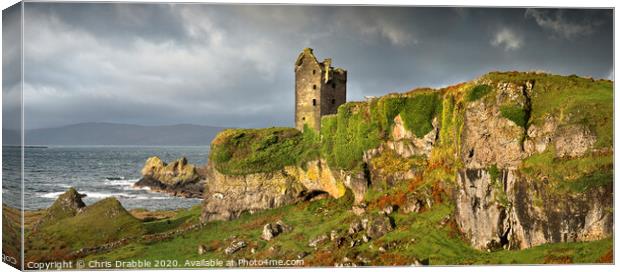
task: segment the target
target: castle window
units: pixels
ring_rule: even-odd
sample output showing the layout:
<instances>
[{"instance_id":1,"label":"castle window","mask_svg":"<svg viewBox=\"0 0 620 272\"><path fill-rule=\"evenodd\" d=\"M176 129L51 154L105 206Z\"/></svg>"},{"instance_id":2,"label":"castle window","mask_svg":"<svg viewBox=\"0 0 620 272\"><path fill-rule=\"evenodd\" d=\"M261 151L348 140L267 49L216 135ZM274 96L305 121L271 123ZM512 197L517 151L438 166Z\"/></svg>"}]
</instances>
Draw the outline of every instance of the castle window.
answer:
<instances>
[{"instance_id":1,"label":"castle window","mask_svg":"<svg viewBox=\"0 0 620 272\"><path fill-rule=\"evenodd\" d=\"M335 104L335 99L333 99L331 100L332 104Z\"/></svg>"},{"instance_id":2,"label":"castle window","mask_svg":"<svg viewBox=\"0 0 620 272\"><path fill-rule=\"evenodd\" d=\"M318 86L314 85L313 86L313 90L316 90L316 87Z\"/></svg>"},{"instance_id":3,"label":"castle window","mask_svg":"<svg viewBox=\"0 0 620 272\"><path fill-rule=\"evenodd\" d=\"M302 117L302 120L305 121L307 119L304 117Z\"/></svg>"},{"instance_id":4,"label":"castle window","mask_svg":"<svg viewBox=\"0 0 620 272\"><path fill-rule=\"evenodd\" d=\"M334 83L332 83L332 88L335 88L336 86L336 84Z\"/></svg>"},{"instance_id":5,"label":"castle window","mask_svg":"<svg viewBox=\"0 0 620 272\"><path fill-rule=\"evenodd\" d=\"M316 70L312 70L312 74L315 75L316 74Z\"/></svg>"},{"instance_id":6,"label":"castle window","mask_svg":"<svg viewBox=\"0 0 620 272\"><path fill-rule=\"evenodd\" d=\"M313 99L312 102L313 106L316 106L316 99Z\"/></svg>"}]
</instances>

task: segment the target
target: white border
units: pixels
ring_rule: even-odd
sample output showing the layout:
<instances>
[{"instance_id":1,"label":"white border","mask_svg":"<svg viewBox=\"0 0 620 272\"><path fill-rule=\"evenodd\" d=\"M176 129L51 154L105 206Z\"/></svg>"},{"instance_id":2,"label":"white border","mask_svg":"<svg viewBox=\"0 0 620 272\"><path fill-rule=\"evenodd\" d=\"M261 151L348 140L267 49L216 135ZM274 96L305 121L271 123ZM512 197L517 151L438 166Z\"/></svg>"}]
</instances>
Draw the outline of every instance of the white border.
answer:
<instances>
[{"instance_id":1,"label":"white border","mask_svg":"<svg viewBox=\"0 0 620 272\"><path fill-rule=\"evenodd\" d=\"M507 1L501 0L492 1L488 0L446 0L436 1L428 0L406 1L401 0L365 1L337 0L339 1L319 0L310 1L296 0L280 1L274 0L268 1L260 0L246 1L248 0L226 1L175 0L161 1L135 0L123 1L95 1L73 0L53 1L37 0L25 2L148 2L209 3L287 4L311 4L362 5L387 5L408 6L412 5L423 6L459 6L482 7L488 6L497 7L583 7L589 8L596 7L607 7L614 8L614 90L618 89L618 84L615 80L615 64L618 58L615 53L618 48L615 38L618 33L618 24L615 18L615 12L616 2L607 0L590 0L586 1L570 0L547 0L543 2L534 0ZM537 271L560 270L564 272L581 271L615 271L618 265L620 248L616 240L618 230L614 229L614 259L615 265L572 265L518 266L483 266L425 267L407 268L401 267L359 268L368 271L405 271L421 269L425 271L468 271L495 272L499 269L506 271ZM614 147L620 131L619 120L614 117ZM5 0L0 3L0 8L4 9L18 2L17 0ZM620 107L620 98L614 94L614 114ZM302 271L329 271L334 268L309 268ZM618 210L620 199L614 196L614 210ZM5 271L13 268L1 262L0 269ZM614 168L614 178L620 174L619 168ZM282 271L282 269L260 269L260 271ZM355 268L340 268L339 271L349 271ZM231 269L213 269L212 271L231 271ZM154 271L188 271L186 270L150 270ZM2 80L2 68L0 64L0 83ZM615 151L614 162L620 156ZM2 29L2 23L0 19L0 34ZM614 193L617 186L614 181ZM614 226L616 226L616 220L614 216ZM1 49L1 34L0 36L0 51ZM0 106L0 121L1 119L1 104ZM232 271L240 271L236 269Z\"/></svg>"}]
</instances>

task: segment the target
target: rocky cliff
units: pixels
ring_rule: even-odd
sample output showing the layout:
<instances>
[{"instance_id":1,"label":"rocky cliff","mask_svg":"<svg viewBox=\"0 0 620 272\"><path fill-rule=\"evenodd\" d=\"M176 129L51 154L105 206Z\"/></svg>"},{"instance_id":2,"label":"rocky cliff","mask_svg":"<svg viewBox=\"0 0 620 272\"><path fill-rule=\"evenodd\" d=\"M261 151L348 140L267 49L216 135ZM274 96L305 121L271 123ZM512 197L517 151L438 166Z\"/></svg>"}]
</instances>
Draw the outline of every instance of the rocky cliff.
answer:
<instances>
[{"instance_id":1,"label":"rocky cliff","mask_svg":"<svg viewBox=\"0 0 620 272\"><path fill-rule=\"evenodd\" d=\"M168 164L163 161L158 157L151 157L147 159L141 172L143 176L134 186L139 187L147 187L154 191L163 192L172 195L193 198L202 198L204 186L204 177L200 175L196 166L188 163L185 157L179 159Z\"/></svg>"},{"instance_id":2,"label":"rocky cliff","mask_svg":"<svg viewBox=\"0 0 620 272\"><path fill-rule=\"evenodd\" d=\"M464 110L464 123L460 156L465 166L457 173L456 214L460 228L470 239L474 247L492 250L501 246L511 248L526 248L545 243L596 240L611 235L613 224L611 208L613 189L611 169L612 147L603 139L612 132L603 130L611 115L597 121L585 108L600 103L609 103L597 97L589 97L587 101L576 102L593 104L577 105L573 108L558 105L558 108L543 111L542 108L552 106L538 103L554 103L553 99L543 99L551 90L550 82L544 80L526 79L519 82L504 81L496 82L488 79L478 81L492 90L485 97L467 104ZM570 79L566 83L578 85L595 93L589 96L610 94L596 88L597 82L587 82L583 79ZM557 91L558 98L583 95L578 91L569 94L570 84L564 94ZM514 107L513 113L521 111L522 119L508 114L508 107ZM600 111L611 113L603 106ZM585 188L569 188L581 185Z\"/></svg>"},{"instance_id":3,"label":"rocky cliff","mask_svg":"<svg viewBox=\"0 0 620 272\"><path fill-rule=\"evenodd\" d=\"M566 77L546 74L509 72L487 74L475 80L440 89L418 89L400 94L391 94L364 102L350 102L339 107L337 114L322 117L320 131L277 128L258 130L225 130L212 143L202 220L229 220L244 212L272 208L311 199L323 195L338 198L350 189L355 197L354 211L368 207L396 209L400 212L425 212L439 203L453 208L449 219L474 248L493 251L500 248L521 249L546 243L595 240L611 236L613 225L613 147L612 143L613 91L611 82L573 76Z\"/></svg>"}]
</instances>

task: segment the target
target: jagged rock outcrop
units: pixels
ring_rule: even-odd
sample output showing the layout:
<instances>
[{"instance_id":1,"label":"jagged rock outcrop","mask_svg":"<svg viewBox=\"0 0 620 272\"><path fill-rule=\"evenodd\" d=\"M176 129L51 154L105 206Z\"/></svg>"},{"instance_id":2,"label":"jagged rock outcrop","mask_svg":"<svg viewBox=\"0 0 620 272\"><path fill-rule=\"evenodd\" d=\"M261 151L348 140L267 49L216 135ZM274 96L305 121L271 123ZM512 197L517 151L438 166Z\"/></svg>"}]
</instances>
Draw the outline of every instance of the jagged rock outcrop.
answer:
<instances>
[{"instance_id":1,"label":"jagged rock outcrop","mask_svg":"<svg viewBox=\"0 0 620 272\"><path fill-rule=\"evenodd\" d=\"M135 187L147 187L154 191L162 192L176 196L192 198L203 198L204 178L198 172L196 166L188 163L185 157L179 159L168 164L163 161L157 156L148 158L141 172L143 176L139 181L134 184Z\"/></svg>"},{"instance_id":2,"label":"jagged rock outcrop","mask_svg":"<svg viewBox=\"0 0 620 272\"><path fill-rule=\"evenodd\" d=\"M65 193L61 194L51 206L47 209L44 216L35 224L34 228L35 230L42 227L59 221L60 220L70 217L72 217L81 212L86 206L82 199L87 195L78 193L76 189L70 187Z\"/></svg>"},{"instance_id":3,"label":"jagged rock outcrop","mask_svg":"<svg viewBox=\"0 0 620 272\"><path fill-rule=\"evenodd\" d=\"M524 134L524 128L512 121L501 116L500 107L505 104L510 105L516 105L520 107L526 107L528 97L527 93L531 91L531 85L529 87L506 83L497 85L497 96L490 102L484 99L481 99L468 104L464 114L464 123L462 135L462 141L461 156L466 168L471 169L487 167L494 164L500 168L515 168L527 154L523 150L521 144L521 140Z\"/></svg>"}]
</instances>

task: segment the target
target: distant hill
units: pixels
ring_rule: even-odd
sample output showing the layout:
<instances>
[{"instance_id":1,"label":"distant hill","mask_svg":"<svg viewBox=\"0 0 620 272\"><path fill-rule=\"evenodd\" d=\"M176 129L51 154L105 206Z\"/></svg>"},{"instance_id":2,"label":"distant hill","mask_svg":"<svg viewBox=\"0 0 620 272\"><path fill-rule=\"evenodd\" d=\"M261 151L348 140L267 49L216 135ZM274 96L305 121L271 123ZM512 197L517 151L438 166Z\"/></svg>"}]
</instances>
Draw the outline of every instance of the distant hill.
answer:
<instances>
[{"instance_id":1,"label":"distant hill","mask_svg":"<svg viewBox=\"0 0 620 272\"><path fill-rule=\"evenodd\" d=\"M112 123L81 123L72 125L52 128L35 129L26 131L25 140L27 145L126 145L175 146L208 145L218 132L225 128L219 127L185 124L158 126L148 126ZM16 133L3 130L3 135L12 135ZM9 140L3 144L11 144Z\"/></svg>"}]
</instances>

